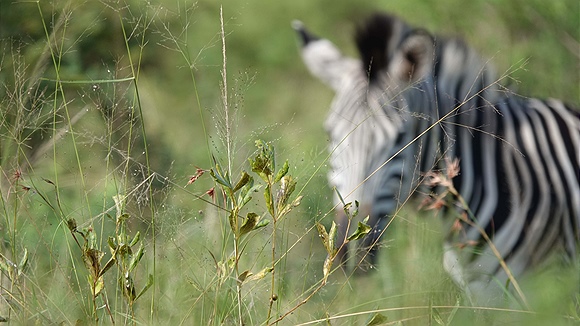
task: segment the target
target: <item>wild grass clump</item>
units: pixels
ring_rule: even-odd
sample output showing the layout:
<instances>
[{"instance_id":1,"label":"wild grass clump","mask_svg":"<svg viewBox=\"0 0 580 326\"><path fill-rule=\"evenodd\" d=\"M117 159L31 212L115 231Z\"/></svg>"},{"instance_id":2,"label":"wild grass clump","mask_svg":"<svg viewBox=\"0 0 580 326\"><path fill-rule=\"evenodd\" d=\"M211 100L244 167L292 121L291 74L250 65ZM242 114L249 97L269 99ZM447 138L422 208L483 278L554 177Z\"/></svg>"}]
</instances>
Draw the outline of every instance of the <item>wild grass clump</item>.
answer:
<instances>
[{"instance_id":1,"label":"wild grass clump","mask_svg":"<svg viewBox=\"0 0 580 326\"><path fill-rule=\"evenodd\" d=\"M332 192L326 184L327 154L322 122L328 94L321 88L305 86L289 21L309 15L315 20L327 5L300 1L259 8L273 14L255 20L254 5L228 1L223 9L210 2L164 1L156 3L129 0L78 3L62 1L0 3L0 321L15 324L123 324L268 325L416 323L453 324L479 317L442 270L438 220L416 217L417 211L407 206L399 212L399 223L387 232L376 272L357 277L339 266L336 256L344 242L356 241L369 231L356 201L340 203L349 221L347 237L338 239L333 221ZM530 281L545 297L527 296L531 306L548 301L545 316L561 316L562 301L569 304L567 288L558 287L560 279L573 280L574 272L555 270ZM330 10L344 19L367 8L340 4ZM489 312L491 321L508 316L527 320L529 312L498 310ZM341 22L320 22L330 29ZM540 286L548 281L553 291Z\"/></svg>"}]
</instances>

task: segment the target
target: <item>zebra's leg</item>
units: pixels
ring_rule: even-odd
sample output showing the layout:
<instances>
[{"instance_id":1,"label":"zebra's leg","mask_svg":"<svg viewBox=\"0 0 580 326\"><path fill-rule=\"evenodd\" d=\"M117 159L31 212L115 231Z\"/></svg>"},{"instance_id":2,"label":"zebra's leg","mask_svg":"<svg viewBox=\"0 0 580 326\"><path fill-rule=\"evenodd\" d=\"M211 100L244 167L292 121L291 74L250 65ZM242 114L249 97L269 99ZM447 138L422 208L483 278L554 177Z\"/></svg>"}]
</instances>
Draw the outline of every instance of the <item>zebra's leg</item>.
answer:
<instances>
[{"instance_id":1,"label":"zebra's leg","mask_svg":"<svg viewBox=\"0 0 580 326\"><path fill-rule=\"evenodd\" d=\"M473 307L474 299L470 287L467 281L464 269L460 261L459 256L456 250L450 243L446 242L444 245L443 266L445 271L447 272L458 287L462 289L465 293L469 302Z\"/></svg>"}]
</instances>

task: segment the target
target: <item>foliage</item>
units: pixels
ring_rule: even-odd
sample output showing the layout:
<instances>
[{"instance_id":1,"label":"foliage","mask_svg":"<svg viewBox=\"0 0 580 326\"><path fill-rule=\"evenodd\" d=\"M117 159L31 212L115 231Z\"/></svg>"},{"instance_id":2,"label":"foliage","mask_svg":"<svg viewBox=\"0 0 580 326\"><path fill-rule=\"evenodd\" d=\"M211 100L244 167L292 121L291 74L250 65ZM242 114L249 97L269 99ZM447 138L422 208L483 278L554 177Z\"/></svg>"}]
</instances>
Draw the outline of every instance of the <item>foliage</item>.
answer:
<instances>
[{"instance_id":1,"label":"foliage","mask_svg":"<svg viewBox=\"0 0 580 326\"><path fill-rule=\"evenodd\" d=\"M104 1L0 1L0 320L18 324L138 323L143 324L247 324L328 322L375 325L387 322L450 323L512 319L516 322L579 319L571 311L569 282L577 276L573 267L570 271L555 264L525 283L539 294L526 297L537 314L519 310L479 310L465 306L459 293L440 268L439 221L415 217L417 212L409 207L400 212L402 221L389 233L378 273L354 279L335 264L334 257L343 240L354 241L368 231L368 226L356 219L357 203L341 203L354 229L346 239L337 239L333 221L332 192L326 185L326 143L322 123L332 94L309 77L300 60L290 21L298 18L354 55L351 37L356 21L377 9L393 11L413 23L444 34L460 34L497 63L498 71L506 71L514 62L527 61L512 79L523 94L558 97L579 104L579 76L569 71L579 63L575 49L580 38L577 23L578 1L474 1L467 3L445 0L433 4L424 1L343 3L302 0L278 3L223 1L224 21L220 24L219 5L211 1ZM231 115L226 124L224 105ZM227 74L224 56L227 41Z\"/></svg>"}]
</instances>

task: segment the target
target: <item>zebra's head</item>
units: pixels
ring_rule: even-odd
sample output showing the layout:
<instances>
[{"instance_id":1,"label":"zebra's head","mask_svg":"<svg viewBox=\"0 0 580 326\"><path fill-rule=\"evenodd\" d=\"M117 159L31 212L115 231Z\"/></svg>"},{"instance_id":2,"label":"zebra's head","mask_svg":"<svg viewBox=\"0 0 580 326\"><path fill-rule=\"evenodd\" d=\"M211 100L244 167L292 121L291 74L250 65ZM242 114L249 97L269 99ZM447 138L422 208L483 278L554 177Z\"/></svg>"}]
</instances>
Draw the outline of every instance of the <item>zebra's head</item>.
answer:
<instances>
[{"instance_id":1,"label":"zebra's head","mask_svg":"<svg viewBox=\"0 0 580 326\"><path fill-rule=\"evenodd\" d=\"M386 15L376 15L357 31L356 39L361 59L347 57L329 40L317 37L310 33L301 22L293 21L293 27L298 33L302 43L301 55L305 64L312 74L334 90L336 94L325 122L325 128L330 137L331 165L329 180L346 201L356 200L371 207L376 187L381 186L381 178L370 176L389 157L385 157L393 147L408 105L399 95L402 91L428 75L432 68L434 47L432 38L422 30L414 30L397 18ZM335 195L335 205L340 203Z\"/></svg>"}]
</instances>

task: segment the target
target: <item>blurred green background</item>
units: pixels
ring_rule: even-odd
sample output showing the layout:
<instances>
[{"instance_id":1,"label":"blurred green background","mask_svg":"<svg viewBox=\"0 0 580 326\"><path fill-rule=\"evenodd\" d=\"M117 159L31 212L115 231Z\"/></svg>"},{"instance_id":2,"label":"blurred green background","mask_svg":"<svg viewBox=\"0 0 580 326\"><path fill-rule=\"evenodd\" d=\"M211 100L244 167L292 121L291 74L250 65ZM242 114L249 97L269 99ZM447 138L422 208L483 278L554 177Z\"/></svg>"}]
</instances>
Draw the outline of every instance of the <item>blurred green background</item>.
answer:
<instances>
[{"instance_id":1,"label":"blurred green background","mask_svg":"<svg viewBox=\"0 0 580 326\"><path fill-rule=\"evenodd\" d=\"M325 254L311 229L316 219L329 224L332 194L326 183L327 138L321 125L334 94L306 71L299 54L297 39L289 23L298 18L315 33L331 40L348 55L357 56L352 39L357 24L374 11L389 11L436 34L461 37L495 63L499 73L516 68L508 86L524 96L560 98L577 107L580 103L580 4L577 0L381 1L176 1L46 1L36 2L0 0L0 106L2 113L0 154L3 215L0 232L4 234L2 248L5 256L16 261L25 247L34 258L35 281L42 290L55 279L56 266L68 266L70 257L62 253L67 234L57 231L61 223L35 194L14 188L18 183L53 197L54 187L42 179L56 180L66 215L74 217L81 226L103 224L102 235L115 226L107 224L104 213L113 206L112 195L130 192L128 211L138 221L131 225L133 231L142 229L151 245L151 214L157 214L156 230L163 250L157 253L158 264L185 259L182 278L168 270L159 272L158 291L172 299L167 283L183 284L209 259L200 247L216 245L211 229L220 227L204 193L214 185L205 177L190 186L184 187L197 168L207 169L212 166L212 155L223 164L228 161L223 130L225 117L222 98L222 46L220 32L220 6L223 10L226 39L228 105L233 121L233 175L247 168L247 159L255 151L254 140L258 138L274 142L280 162L287 158L306 198L285 230L304 242L297 252L300 259L288 263L287 275L317 279L306 271L319 268ZM130 63L138 70L138 104L131 82L106 83L102 81L133 76ZM150 170L156 174L148 189L148 175L140 119L145 123ZM61 81L83 81L64 85L60 95L54 96L57 64ZM65 305L68 288L51 296ZM72 117L76 138L67 133L67 119ZM62 51L54 62L46 44ZM142 114L130 115L139 103ZM176 293L185 290L174 284ZM61 108L65 101L70 113ZM300 269L292 275L291 266ZM46 38L55 29L54 38Z\"/></svg>"},{"instance_id":2,"label":"blurred green background","mask_svg":"<svg viewBox=\"0 0 580 326\"><path fill-rule=\"evenodd\" d=\"M128 27L144 28L138 24L147 24L139 84L147 132L158 146L153 149L155 170L163 174L168 162L174 162L174 173L181 177L191 174L192 163L205 168L209 165L204 133L188 66L171 38L177 38L193 66L206 127L210 135L216 135L213 118L221 111L220 88L222 56L221 51L219 8L223 5L226 34L229 95L240 107L236 136L239 150L258 133L269 139L277 139L285 150L292 150L292 156L308 158L323 151L326 145L325 138L321 125L332 96L328 89L309 76L300 59L295 35L289 26L292 19L301 19L313 32L330 39L349 55L356 56L352 38L357 23L374 11L381 10L395 13L412 24L424 27L434 33L460 36L495 63L500 74L513 66L522 67L513 74L511 87L524 96L560 98L576 106L580 101L578 51L579 27L579 3L573 0L545 1L458 1L445 0L435 3L428 1L359 1L355 2L313 1L273 2L249 1L200 1L193 3L186 1L71 2L71 14L66 33L67 50L62 63L61 79L92 80L128 75L126 51L116 10L120 10ZM0 34L4 42L4 62L8 61L7 37L19 42L30 70L46 42L38 11L33 3L1 0ZM67 1L41 1L46 23L57 18ZM6 67L2 72L2 81L11 80L11 71ZM131 39L136 54L141 34Z\"/></svg>"}]
</instances>

